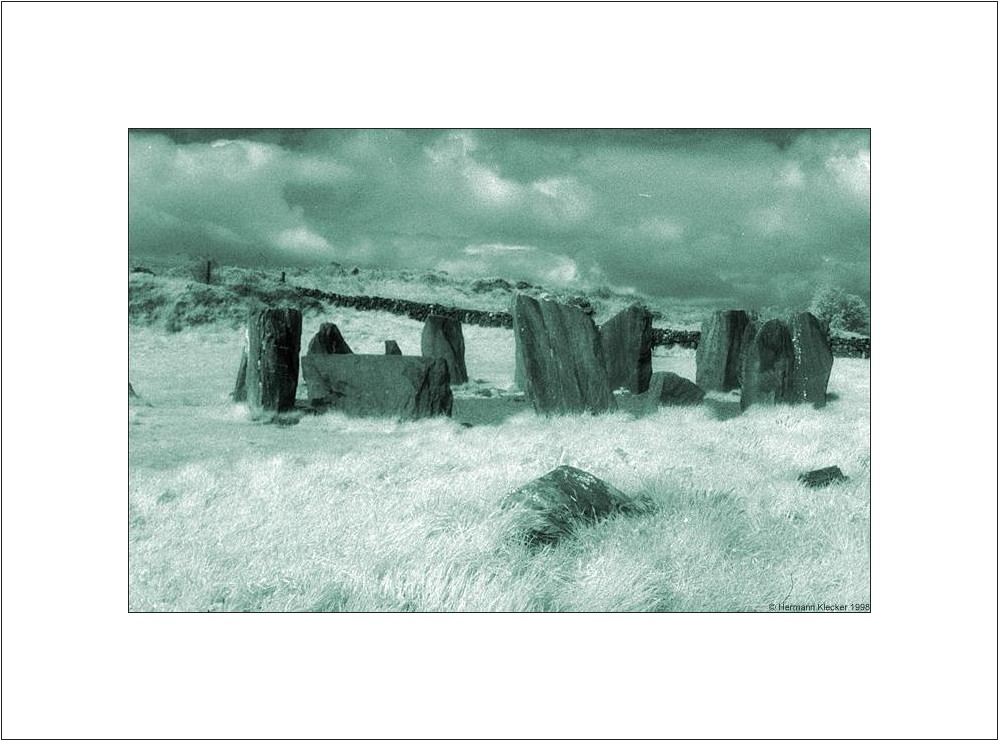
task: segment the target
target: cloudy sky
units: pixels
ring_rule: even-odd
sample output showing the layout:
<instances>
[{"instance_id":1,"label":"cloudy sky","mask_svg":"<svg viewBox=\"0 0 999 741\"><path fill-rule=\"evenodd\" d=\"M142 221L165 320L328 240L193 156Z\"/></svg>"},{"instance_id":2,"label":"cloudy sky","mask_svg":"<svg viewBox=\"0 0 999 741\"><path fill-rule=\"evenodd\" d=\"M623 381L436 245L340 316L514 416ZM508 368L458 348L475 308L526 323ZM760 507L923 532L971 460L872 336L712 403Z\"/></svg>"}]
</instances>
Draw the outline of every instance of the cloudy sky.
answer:
<instances>
[{"instance_id":1,"label":"cloudy sky","mask_svg":"<svg viewBox=\"0 0 999 741\"><path fill-rule=\"evenodd\" d=\"M806 302L817 286L830 281L870 300L870 131L866 130L328 130L179 129L129 131L129 252L134 261L146 256L211 255L228 264L286 265L336 261L348 265L446 270L450 273L523 279L548 285L579 284L632 288L650 294L755 306Z\"/></svg>"}]
</instances>

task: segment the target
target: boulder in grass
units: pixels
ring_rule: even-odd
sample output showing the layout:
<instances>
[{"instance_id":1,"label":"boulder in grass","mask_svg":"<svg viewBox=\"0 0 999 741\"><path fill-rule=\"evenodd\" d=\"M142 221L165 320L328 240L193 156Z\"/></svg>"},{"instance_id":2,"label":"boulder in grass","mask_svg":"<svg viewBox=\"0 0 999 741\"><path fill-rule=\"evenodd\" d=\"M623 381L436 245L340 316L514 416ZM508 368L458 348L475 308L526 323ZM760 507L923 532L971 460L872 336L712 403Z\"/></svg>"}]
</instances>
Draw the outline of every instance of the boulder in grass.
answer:
<instances>
[{"instance_id":1,"label":"boulder in grass","mask_svg":"<svg viewBox=\"0 0 999 741\"><path fill-rule=\"evenodd\" d=\"M318 331L309 344L306 355L318 354L351 354L352 351L344 339L337 325L333 323L322 323Z\"/></svg>"},{"instance_id":2,"label":"boulder in grass","mask_svg":"<svg viewBox=\"0 0 999 741\"><path fill-rule=\"evenodd\" d=\"M431 315L426 318L421 337L421 355L426 358L443 358L447 364L452 384L463 384L469 381L465 363L465 348L461 322L454 318L437 315Z\"/></svg>"},{"instance_id":3,"label":"boulder in grass","mask_svg":"<svg viewBox=\"0 0 999 741\"><path fill-rule=\"evenodd\" d=\"M599 334L591 318L578 308L550 301L541 301L522 294L515 297L512 308L517 374L523 381L518 383L539 414L599 413L614 409L615 403L605 365Z\"/></svg>"},{"instance_id":4,"label":"boulder in grass","mask_svg":"<svg viewBox=\"0 0 999 741\"><path fill-rule=\"evenodd\" d=\"M302 369L311 405L315 408L341 411L352 416L392 417L399 419L411 419L451 414L453 400L446 362L440 358L426 358L414 356L352 354L314 355L302 357Z\"/></svg>"},{"instance_id":5,"label":"boulder in grass","mask_svg":"<svg viewBox=\"0 0 999 741\"><path fill-rule=\"evenodd\" d=\"M385 340L385 355L402 355L402 352L399 346L395 340Z\"/></svg>"},{"instance_id":6,"label":"boulder in grass","mask_svg":"<svg viewBox=\"0 0 999 741\"><path fill-rule=\"evenodd\" d=\"M789 328L782 320L772 319L760 325L752 323L746 328L742 354L742 390L740 404L743 410L754 404L790 403L793 399L791 384L791 374L794 361L794 350Z\"/></svg>"},{"instance_id":7,"label":"boulder in grass","mask_svg":"<svg viewBox=\"0 0 999 741\"><path fill-rule=\"evenodd\" d=\"M793 401L810 403L817 407L825 406L827 388L833 363L833 358L825 329L814 315L806 311L793 316L789 324L794 352L794 361L791 371L791 396Z\"/></svg>"},{"instance_id":8,"label":"boulder in grass","mask_svg":"<svg viewBox=\"0 0 999 741\"><path fill-rule=\"evenodd\" d=\"M636 394L648 391L652 370L652 316L650 311L640 304L636 303L616 315L601 326L599 331L604 359L612 389L624 387Z\"/></svg>"},{"instance_id":9,"label":"boulder in grass","mask_svg":"<svg viewBox=\"0 0 999 741\"><path fill-rule=\"evenodd\" d=\"M809 487L815 488L819 488L827 486L834 483L848 480L837 465L824 468L815 470L799 475L798 480L802 483Z\"/></svg>"},{"instance_id":10,"label":"boulder in grass","mask_svg":"<svg viewBox=\"0 0 999 741\"><path fill-rule=\"evenodd\" d=\"M528 543L536 545L556 542L573 531L579 525L593 523L614 513L636 513L649 511L651 502L644 498L632 498L586 471L563 465L515 490L501 500L501 507L518 509L519 516L515 524L518 532L522 533Z\"/></svg>"},{"instance_id":11,"label":"boulder in grass","mask_svg":"<svg viewBox=\"0 0 999 741\"><path fill-rule=\"evenodd\" d=\"M652 375L647 396L647 404L652 407L659 406L681 406L698 405L703 401L705 393L698 385L683 377L671 372L657 372Z\"/></svg>"},{"instance_id":12,"label":"boulder in grass","mask_svg":"<svg viewBox=\"0 0 999 741\"><path fill-rule=\"evenodd\" d=\"M729 391L740 387L741 359L744 334L749 321L746 311L736 310L716 311L702 323L701 331L696 350L696 384L706 391Z\"/></svg>"}]
</instances>

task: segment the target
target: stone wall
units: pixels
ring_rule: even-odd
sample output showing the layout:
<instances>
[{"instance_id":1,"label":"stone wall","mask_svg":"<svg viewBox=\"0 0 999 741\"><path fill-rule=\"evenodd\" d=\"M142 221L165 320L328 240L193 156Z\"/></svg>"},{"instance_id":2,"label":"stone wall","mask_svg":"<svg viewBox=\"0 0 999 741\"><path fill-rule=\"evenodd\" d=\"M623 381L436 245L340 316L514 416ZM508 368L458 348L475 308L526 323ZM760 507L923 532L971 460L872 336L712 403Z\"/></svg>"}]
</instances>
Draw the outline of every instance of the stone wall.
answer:
<instances>
[{"instance_id":1,"label":"stone wall","mask_svg":"<svg viewBox=\"0 0 999 741\"><path fill-rule=\"evenodd\" d=\"M450 317L471 325L490 327L513 328L512 316L506 312L492 312L443 306L438 304L428 304L414 301L373 296L358 296L333 293L309 288L295 287L301 295L327 302L336 306L367 310L383 311L406 316L422 323L429 315L436 315ZM652 346L678 346L696 350L700 334L698 330L681 330L653 327ZM870 358L870 338L830 337L830 346L834 356Z\"/></svg>"}]
</instances>

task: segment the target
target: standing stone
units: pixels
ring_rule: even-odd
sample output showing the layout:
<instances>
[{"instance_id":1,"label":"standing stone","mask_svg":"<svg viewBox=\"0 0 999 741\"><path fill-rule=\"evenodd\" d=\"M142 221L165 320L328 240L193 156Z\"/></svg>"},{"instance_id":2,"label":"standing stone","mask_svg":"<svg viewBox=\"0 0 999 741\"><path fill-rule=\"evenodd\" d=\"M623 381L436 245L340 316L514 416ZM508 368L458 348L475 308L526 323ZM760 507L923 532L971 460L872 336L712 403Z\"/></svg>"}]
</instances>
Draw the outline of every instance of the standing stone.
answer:
<instances>
[{"instance_id":1,"label":"standing stone","mask_svg":"<svg viewBox=\"0 0 999 741\"><path fill-rule=\"evenodd\" d=\"M299 356L301 341L302 315L298 309L281 309L264 309L254 314L249 324L249 346L246 378L247 386L247 400L252 410L283 412L294 408L299 372Z\"/></svg>"},{"instance_id":2,"label":"standing stone","mask_svg":"<svg viewBox=\"0 0 999 741\"><path fill-rule=\"evenodd\" d=\"M703 324L696 351L696 384L705 390L729 391L740 387L741 357L744 333L749 322L746 312L741 310L715 311Z\"/></svg>"},{"instance_id":3,"label":"standing stone","mask_svg":"<svg viewBox=\"0 0 999 741\"><path fill-rule=\"evenodd\" d=\"M537 412L545 414L567 414L588 411L596 413L616 408L607 373L598 331L591 318L580 309L550 301L542 301L520 294L514 298L512 310L517 364L521 369L526 397L531 400Z\"/></svg>"},{"instance_id":4,"label":"standing stone","mask_svg":"<svg viewBox=\"0 0 999 741\"><path fill-rule=\"evenodd\" d=\"M794 363L791 376L791 392L793 401L811 403L817 407L825 406L827 387L831 372L833 358L826 334L818 319L810 313L802 312L792 318L790 324L791 337L794 349Z\"/></svg>"},{"instance_id":5,"label":"standing stone","mask_svg":"<svg viewBox=\"0 0 999 741\"><path fill-rule=\"evenodd\" d=\"M652 316L650 311L642 305L636 303L616 315L600 327L600 338L611 389L624 387L636 394L645 392L648 388L652 372Z\"/></svg>"},{"instance_id":6,"label":"standing stone","mask_svg":"<svg viewBox=\"0 0 999 741\"><path fill-rule=\"evenodd\" d=\"M758 327L754 322L747 326L743 343L742 383L741 408L745 409L752 404L763 403L787 403L792 401L791 380L792 367L794 363L794 349L789 328L782 320L772 319Z\"/></svg>"},{"instance_id":7,"label":"standing stone","mask_svg":"<svg viewBox=\"0 0 999 741\"><path fill-rule=\"evenodd\" d=\"M421 338L421 353L423 357L432 358L443 358L447 365L450 376L451 384L465 384L468 380L464 354L465 350L461 322L453 318L436 315L431 315L426 318Z\"/></svg>"},{"instance_id":8,"label":"standing stone","mask_svg":"<svg viewBox=\"0 0 999 741\"><path fill-rule=\"evenodd\" d=\"M247 377L248 351L245 345L242 352L234 389L231 395L234 402L247 402Z\"/></svg>"},{"instance_id":9,"label":"standing stone","mask_svg":"<svg viewBox=\"0 0 999 741\"><path fill-rule=\"evenodd\" d=\"M215 265L213 260L209 258L198 258L192 267L192 276L196 282L206 284L211 284Z\"/></svg>"},{"instance_id":10,"label":"standing stone","mask_svg":"<svg viewBox=\"0 0 999 741\"><path fill-rule=\"evenodd\" d=\"M705 393L700 387L691 381L675 373L669 372L655 372L651 378L647 397L647 405L651 407L661 406L683 406L700 404L703 400Z\"/></svg>"},{"instance_id":11,"label":"standing stone","mask_svg":"<svg viewBox=\"0 0 999 741\"><path fill-rule=\"evenodd\" d=\"M385 340L385 355L402 355L401 349L395 340Z\"/></svg>"},{"instance_id":12,"label":"standing stone","mask_svg":"<svg viewBox=\"0 0 999 741\"><path fill-rule=\"evenodd\" d=\"M337 325L333 323L322 323L316 335L311 339L306 354L310 355L317 354L349 354L353 352L344 339Z\"/></svg>"},{"instance_id":13,"label":"standing stone","mask_svg":"<svg viewBox=\"0 0 999 741\"><path fill-rule=\"evenodd\" d=\"M443 359L396 355L337 354L329 355L314 354L303 356L302 369L311 405L316 408L337 410L354 416L391 416L408 419L451 414L453 400L446 363Z\"/></svg>"}]
</instances>

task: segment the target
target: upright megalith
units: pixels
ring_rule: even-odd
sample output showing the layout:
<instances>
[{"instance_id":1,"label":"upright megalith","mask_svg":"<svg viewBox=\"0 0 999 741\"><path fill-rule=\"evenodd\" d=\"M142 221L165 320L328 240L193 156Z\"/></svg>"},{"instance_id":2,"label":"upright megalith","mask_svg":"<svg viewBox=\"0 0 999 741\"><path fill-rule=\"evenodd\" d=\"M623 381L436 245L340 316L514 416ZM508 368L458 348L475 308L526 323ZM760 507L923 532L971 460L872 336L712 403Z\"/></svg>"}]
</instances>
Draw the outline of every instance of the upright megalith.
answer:
<instances>
[{"instance_id":1,"label":"upright megalith","mask_svg":"<svg viewBox=\"0 0 999 741\"><path fill-rule=\"evenodd\" d=\"M769 403L790 403L793 399L791 385L794 360L794 349L789 328L782 320L772 319L759 326L754 323L747 325L743 342L742 382L741 407L745 409L752 404Z\"/></svg>"},{"instance_id":2,"label":"upright megalith","mask_svg":"<svg viewBox=\"0 0 999 741\"><path fill-rule=\"evenodd\" d=\"M385 340L385 355L402 355L402 352L398 344L395 340Z\"/></svg>"},{"instance_id":3,"label":"upright megalith","mask_svg":"<svg viewBox=\"0 0 999 741\"><path fill-rule=\"evenodd\" d=\"M451 384L462 384L468 382L468 376L465 363L465 348L461 322L454 318L437 315L431 315L426 318L421 337L421 355L426 358L443 358L447 365Z\"/></svg>"},{"instance_id":4,"label":"upright megalith","mask_svg":"<svg viewBox=\"0 0 999 741\"><path fill-rule=\"evenodd\" d=\"M204 257L195 259L191 267L192 276L196 282L207 284L211 284L213 279L213 274L217 265L211 258Z\"/></svg>"},{"instance_id":5,"label":"upright megalith","mask_svg":"<svg viewBox=\"0 0 999 741\"><path fill-rule=\"evenodd\" d=\"M740 387L741 361L744 335L749 319L745 311L739 310L727 310L715 312L702 323L701 332L696 351L696 384L705 390L729 391Z\"/></svg>"},{"instance_id":6,"label":"upright megalith","mask_svg":"<svg viewBox=\"0 0 999 741\"><path fill-rule=\"evenodd\" d=\"M322 323L316 334L309 343L306 354L311 355L351 354L352 351L335 323Z\"/></svg>"},{"instance_id":7,"label":"upright megalith","mask_svg":"<svg viewBox=\"0 0 999 741\"><path fill-rule=\"evenodd\" d=\"M296 308L263 309L251 316L248 329L248 358L246 374L247 400L252 410L282 412L294 408L299 372L299 355L301 343L302 315Z\"/></svg>"},{"instance_id":8,"label":"upright megalith","mask_svg":"<svg viewBox=\"0 0 999 741\"><path fill-rule=\"evenodd\" d=\"M523 379L522 387L537 412L545 414L564 414L586 412L603 412L614 408L615 404L604 360L599 333L590 317L578 308L550 301L539 301L520 293L514 298L512 310L517 368Z\"/></svg>"},{"instance_id":9,"label":"upright megalith","mask_svg":"<svg viewBox=\"0 0 999 741\"><path fill-rule=\"evenodd\" d=\"M230 394L234 402L247 402L247 378L248 356L248 349L244 346L241 354L241 358L233 390Z\"/></svg>"},{"instance_id":10,"label":"upright megalith","mask_svg":"<svg viewBox=\"0 0 999 741\"><path fill-rule=\"evenodd\" d=\"M302 357L302 369L311 405L315 408L337 410L353 416L391 416L408 419L451 414L453 399L446 362L441 358L426 358L413 356L349 354L325 355L315 354Z\"/></svg>"},{"instance_id":11,"label":"upright megalith","mask_svg":"<svg viewBox=\"0 0 999 741\"><path fill-rule=\"evenodd\" d=\"M790 321L790 330L794 353L794 361L791 377L791 392L793 401L810 403L817 407L825 406L827 388L833 362L833 358L825 329L814 315L806 311L794 316Z\"/></svg>"},{"instance_id":12,"label":"upright megalith","mask_svg":"<svg viewBox=\"0 0 999 741\"><path fill-rule=\"evenodd\" d=\"M616 315L601 326L599 331L603 354L611 388L624 387L636 394L645 392L649 387L652 370L652 314L646 307L636 303Z\"/></svg>"}]
</instances>

